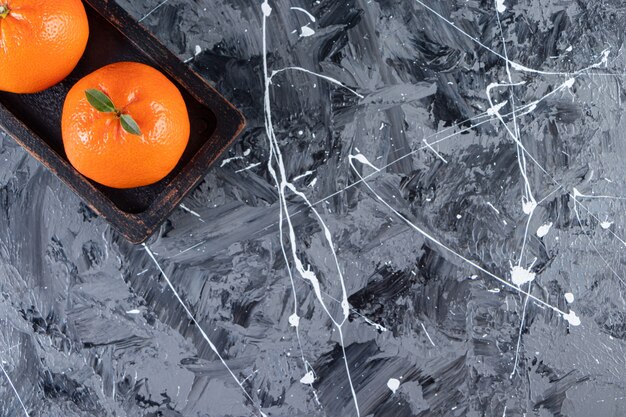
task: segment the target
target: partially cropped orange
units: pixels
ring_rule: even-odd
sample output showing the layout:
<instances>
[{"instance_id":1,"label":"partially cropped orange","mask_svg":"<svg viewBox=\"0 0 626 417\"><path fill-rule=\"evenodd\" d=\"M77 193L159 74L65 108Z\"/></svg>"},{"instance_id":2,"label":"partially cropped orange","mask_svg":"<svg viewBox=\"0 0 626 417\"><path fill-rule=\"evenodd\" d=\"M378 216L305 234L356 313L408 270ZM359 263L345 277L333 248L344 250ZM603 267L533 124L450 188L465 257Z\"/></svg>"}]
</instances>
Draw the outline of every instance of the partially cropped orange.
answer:
<instances>
[{"instance_id":1,"label":"partially cropped orange","mask_svg":"<svg viewBox=\"0 0 626 417\"><path fill-rule=\"evenodd\" d=\"M164 178L178 163L188 143L190 127L186 105L177 87L165 76L156 69L141 63L121 62L106 66L84 77L69 91L64 105L62 117L62 134L66 155L73 166L83 175L101 184L116 188L133 188L152 184ZM115 108L112 112L99 111L87 98L87 93L95 90L110 99ZM123 122L131 118L138 130L135 134L129 132Z\"/></svg>"},{"instance_id":2,"label":"partially cropped orange","mask_svg":"<svg viewBox=\"0 0 626 417\"><path fill-rule=\"evenodd\" d=\"M82 56L88 41L89 31L88 21L84 7L80 0L0 0L0 90L16 93L35 93L55 85L70 74Z\"/></svg>"}]
</instances>

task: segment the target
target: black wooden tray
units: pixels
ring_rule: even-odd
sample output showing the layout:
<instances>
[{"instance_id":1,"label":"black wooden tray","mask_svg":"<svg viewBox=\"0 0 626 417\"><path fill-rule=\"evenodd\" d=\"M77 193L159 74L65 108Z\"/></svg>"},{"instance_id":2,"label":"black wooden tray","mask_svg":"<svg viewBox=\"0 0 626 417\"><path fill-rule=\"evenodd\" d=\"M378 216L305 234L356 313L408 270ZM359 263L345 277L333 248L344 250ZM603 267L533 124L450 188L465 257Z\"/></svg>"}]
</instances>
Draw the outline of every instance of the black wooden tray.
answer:
<instances>
[{"instance_id":1,"label":"black wooden tray","mask_svg":"<svg viewBox=\"0 0 626 417\"><path fill-rule=\"evenodd\" d=\"M29 95L19 95L0 92L0 126L30 153L71 188L96 212L108 221L112 226L133 243L141 243L150 236L206 174L208 169L229 147L245 126L245 120L239 111L197 74L189 68L112 0L84 0L90 27L89 41L84 55L75 70L61 83L41 93ZM151 186L123 190L106 187L91 181L76 171L67 160L63 147L61 132L61 115L65 97L70 88L82 77L105 65L121 61L132 61L145 63L158 69L168 76L180 89L188 109L191 126L191 133L188 146L176 168L165 179Z\"/></svg>"}]
</instances>

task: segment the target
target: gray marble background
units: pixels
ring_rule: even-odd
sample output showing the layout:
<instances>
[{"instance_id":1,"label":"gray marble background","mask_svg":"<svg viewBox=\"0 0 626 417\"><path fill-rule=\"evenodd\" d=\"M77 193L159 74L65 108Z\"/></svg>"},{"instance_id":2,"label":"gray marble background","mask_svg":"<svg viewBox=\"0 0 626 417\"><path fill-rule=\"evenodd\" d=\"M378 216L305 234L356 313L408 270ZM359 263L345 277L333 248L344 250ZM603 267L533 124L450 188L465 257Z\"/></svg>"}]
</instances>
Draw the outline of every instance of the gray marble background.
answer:
<instances>
[{"instance_id":1,"label":"gray marble background","mask_svg":"<svg viewBox=\"0 0 626 417\"><path fill-rule=\"evenodd\" d=\"M479 0L269 0L263 7L260 0L119 0L124 7L240 108L248 118L248 129L225 158L144 247L127 244L70 191L4 134L0 134L0 416L238 417L243 416L396 416L622 416L626 414L625 234L625 125L621 118L625 61L623 47L626 7L622 1ZM326 79L294 68L266 80L273 71L293 66L325 75ZM510 281L521 272L534 281L519 288ZM265 20L267 53L262 49Z\"/></svg>"}]
</instances>

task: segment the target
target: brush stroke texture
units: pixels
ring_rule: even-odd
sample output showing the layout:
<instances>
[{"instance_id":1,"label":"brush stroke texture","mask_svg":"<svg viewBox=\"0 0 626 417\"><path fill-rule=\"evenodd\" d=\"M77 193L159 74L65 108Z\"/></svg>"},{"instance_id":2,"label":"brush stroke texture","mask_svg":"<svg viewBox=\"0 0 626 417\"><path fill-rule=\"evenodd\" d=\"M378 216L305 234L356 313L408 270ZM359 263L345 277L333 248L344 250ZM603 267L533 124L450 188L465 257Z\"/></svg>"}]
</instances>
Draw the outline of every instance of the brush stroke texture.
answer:
<instances>
[{"instance_id":1,"label":"brush stroke texture","mask_svg":"<svg viewBox=\"0 0 626 417\"><path fill-rule=\"evenodd\" d=\"M482 1L344 0L268 1L267 61L271 71L296 66L335 79L364 97L302 71L284 71L271 78L272 123L290 181L312 202L329 229L344 276L350 309L349 320L342 326L346 358L362 417L484 416L609 416L626 414L626 377L625 250L626 146L622 110L625 58L622 54L626 8L620 1L563 2L550 0ZM127 244L63 185L0 131L0 360L15 389L0 375L0 416L24 416L21 400L31 416L243 417L253 415L259 406L267 416L346 417L357 415L338 334L307 282L293 272L299 312L298 338L293 326L293 294L279 236L280 195L268 170L269 149L265 130L261 0L119 0L120 4L245 113L249 127L240 140L148 244L166 275L253 401L248 400L171 291L145 249ZM324 230L308 205L292 193L285 193L301 261L316 271L331 317L340 318L342 291ZM524 310L524 295L500 284L421 236L379 201L379 197L412 223L486 269L507 279L518 260L536 274L530 293L560 310L574 309L583 323L574 327L555 312L530 301ZM516 111L528 182L521 176L519 148L490 108L486 91L491 83L518 84L490 90L501 116ZM527 183L539 203L529 218L520 203ZM357 162L358 176L348 161L354 154L381 170ZM516 63L508 77L505 61L480 44ZM392 378L401 382L395 394L387 385ZM518 344L519 363L511 379ZM302 26L315 32L301 37ZM546 235L536 230L551 223ZM307 10L316 21L292 7ZM513 129L511 115L502 118Z\"/></svg>"}]
</instances>

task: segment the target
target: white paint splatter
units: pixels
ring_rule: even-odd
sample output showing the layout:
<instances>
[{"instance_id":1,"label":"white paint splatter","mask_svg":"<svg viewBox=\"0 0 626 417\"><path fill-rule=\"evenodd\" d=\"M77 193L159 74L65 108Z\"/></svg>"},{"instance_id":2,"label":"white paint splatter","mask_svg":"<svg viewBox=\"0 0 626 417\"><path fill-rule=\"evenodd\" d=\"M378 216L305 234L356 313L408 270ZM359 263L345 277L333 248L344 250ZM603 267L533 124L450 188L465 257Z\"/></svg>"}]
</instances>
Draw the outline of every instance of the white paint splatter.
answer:
<instances>
[{"instance_id":1,"label":"white paint splatter","mask_svg":"<svg viewBox=\"0 0 626 417\"><path fill-rule=\"evenodd\" d=\"M368 166L372 168L376 171L379 171L379 169L371 163L369 161L365 156L359 153L360 154L352 155L349 157L355 159L361 163Z\"/></svg>"},{"instance_id":2,"label":"white paint splatter","mask_svg":"<svg viewBox=\"0 0 626 417\"><path fill-rule=\"evenodd\" d=\"M400 385L400 381L399 380L394 378L390 378L387 383L387 387L394 393L397 391Z\"/></svg>"},{"instance_id":3,"label":"white paint splatter","mask_svg":"<svg viewBox=\"0 0 626 417\"><path fill-rule=\"evenodd\" d=\"M462 121L455 125L429 135L425 139L430 139L449 131L453 132L430 143L432 145L443 142L462 134L469 132L478 127L492 122L486 111L473 117ZM517 108L520 112L518 116L528 115L536 110L537 105L556 95L564 90L564 84L562 84L534 101ZM375 171L352 183L314 202L313 205L318 205L364 182L371 177L375 176L380 171ZM399 157L380 168L383 170L429 147L425 145ZM539 168L543 173L549 176L548 172L530 155L531 159ZM274 75L287 69L304 70L298 67L289 67L278 71L274 71ZM462 128L457 131L453 130L467 123L471 123L471 126ZM342 86L360 97L364 97L340 83L338 84ZM512 115L512 111L501 116L508 117ZM313 186L317 181L316 177L309 186ZM321 77L321 75L305 70L305 71ZM550 177L557 185L562 186L562 185ZM381 123L381 130L385 124ZM502 222L507 225L506 219ZM429 197L426 201L432 201ZM298 213L291 213L292 216ZM377 159L383 158L379 156ZM277 222L271 226L278 224Z\"/></svg>"},{"instance_id":4,"label":"white paint splatter","mask_svg":"<svg viewBox=\"0 0 626 417\"><path fill-rule=\"evenodd\" d=\"M553 75L570 76L574 74L577 75L584 73L591 69L599 67L608 63L608 56L610 52L608 49L602 52L603 56L601 61L590 65L573 73L568 72L550 71L544 71L533 69L512 61L508 59L508 57L498 52L480 41L479 39L475 38L461 28L461 26L456 24L431 7L421 0L415 0L416 2L435 15L453 29L460 33L482 48L503 60L513 68L519 71L537 74L548 75Z\"/></svg>"},{"instance_id":5,"label":"white paint splatter","mask_svg":"<svg viewBox=\"0 0 626 417\"><path fill-rule=\"evenodd\" d=\"M537 204L535 200L533 199L530 200L524 200L522 204L523 212L528 215L529 215L534 212L535 208L536 210Z\"/></svg>"},{"instance_id":6,"label":"white paint splatter","mask_svg":"<svg viewBox=\"0 0 626 417\"><path fill-rule=\"evenodd\" d=\"M315 376L313 372L314 371L308 371L300 380L301 383L306 384L312 384L315 380Z\"/></svg>"},{"instance_id":7,"label":"white paint splatter","mask_svg":"<svg viewBox=\"0 0 626 417\"><path fill-rule=\"evenodd\" d=\"M570 312L566 314L563 314L563 318L567 321L568 321L570 325L575 326L579 326L581 323L581 321L574 311L570 310Z\"/></svg>"},{"instance_id":8,"label":"white paint splatter","mask_svg":"<svg viewBox=\"0 0 626 417\"><path fill-rule=\"evenodd\" d=\"M195 216L199 218L201 218L200 214L190 209L183 204L180 204L179 207L184 210Z\"/></svg>"},{"instance_id":9,"label":"white paint splatter","mask_svg":"<svg viewBox=\"0 0 626 417\"><path fill-rule=\"evenodd\" d=\"M267 0L262 3L261 8L264 16L267 17L271 15L272 9Z\"/></svg>"},{"instance_id":10,"label":"white paint splatter","mask_svg":"<svg viewBox=\"0 0 626 417\"><path fill-rule=\"evenodd\" d=\"M311 171L306 171L306 172L293 178L291 182L295 182L299 180L308 176L309 176L315 172Z\"/></svg>"},{"instance_id":11,"label":"white paint splatter","mask_svg":"<svg viewBox=\"0 0 626 417\"><path fill-rule=\"evenodd\" d=\"M273 71L271 76L268 75L269 71L267 59L267 19L269 6L265 7L266 0L263 7L264 15L262 22L262 29L263 73L265 83L264 98L265 129L269 145L269 155L267 163L267 168L278 190L279 198L279 233L282 252L287 264L287 268L291 282L295 309L297 314L297 306L296 293L290 263L296 269L301 277L310 283L317 299L336 329L343 355L343 360L348 381L357 416L360 417L360 410L346 354L342 325L347 321L349 314L349 306L346 286L331 233L323 219L304 193L300 192L294 185L287 180L286 169L281 149L273 127L270 91L273 77L277 74L287 70L296 70L311 74L348 89L358 96L363 97L333 78L321 75L300 67L289 67ZM340 321L336 320L329 310L323 298L319 280L310 266L305 267L299 255L295 229L292 223L286 195L287 189L305 202L315 216L323 231L333 258L341 287L341 305L343 317ZM287 250L283 238L283 219L286 220L289 239L291 256L287 257Z\"/></svg>"},{"instance_id":12,"label":"white paint splatter","mask_svg":"<svg viewBox=\"0 0 626 417\"><path fill-rule=\"evenodd\" d=\"M528 229L532 215L537 205L536 200L534 197L527 172L526 149L520 140L520 132L517 120L518 115L514 105L512 90L510 93L512 112L513 130L511 130L501 114L497 111L494 113L510 136L516 144L517 160L520 171L524 181L524 194L522 197L522 205L524 213L528 215L522 246L520 253L520 263L523 257L528 235ZM492 83L487 86L486 93L487 99L491 107L495 108L491 95L491 90L497 87L513 87L521 84L519 83L513 83L509 68L509 62L505 48L505 57L507 64L507 72L509 79L509 83ZM500 23L498 15L498 23Z\"/></svg>"},{"instance_id":13,"label":"white paint splatter","mask_svg":"<svg viewBox=\"0 0 626 417\"><path fill-rule=\"evenodd\" d=\"M516 64L515 63L514 68L522 70L532 72L543 73L545 72L540 71L532 70L528 68L522 66L518 64ZM570 88L573 84L574 79L573 78L564 83L564 86ZM536 204L535 202L535 206L530 206L533 208L528 208L528 210L524 210L526 214L532 214L536 206ZM534 109L536 105L535 103L532 103L527 107L532 110L530 111L534 110ZM444 20L449 23L454 27L454 23L450 22L446 19L442 17L442 16L435 12L437 14ZM434 10L425 5L423 6L427 7L430 10L434 12ZM550 306L552 308L556 310L554 311L559 311L554 307ZM360 182L364 182L364 180L362 177ZM574 313L572 312L571 312L567 314L569 315ZM418 1L418 3L423 4L421 1ZM532 204L532 200L528 202ZM527 150L523 149L524 152L527 152L525 151ZM459 30L459 29L455 27L455 29ZM562 75L564 73L558 73ZM565 316L565 313L562 314ZM471 38L474 40L476 39ZM504 3L503 0L502 3ZM535 161L534 161L535 163L537 162ZM288 216L290 215L288 214L287 214ZM468 36L470 35L465 35ZM508 62L508 57L507 60ZM439 242L434 242L437 243Z\"/></svg>"},{"instance_id":14,"label":"white paint splatter","mask_svg":"<svg viewBox=\"0 0 626 417\"><path fill-rule=\"evenodd\" d=\"M243 157L241 156L234 156L236 157L227 158L223 160L220 166L221 167L223 167L233 161L243 159Z\"/></svg>"},{"instance_id":15,"label":"white paint splatter","mask_svg":"<svg viewBox=\"0 0 626 417\"><path fill-rule=\"evenodd\" d=\"M307 26L302 26L301 29L300 37L309 37L315 34L315 31L309 27Z\"/></svg>"},{"instance_id":16,"label":"white paint splatter","mask_svg":"<svg viewBox=\"0 0 626 417\"><path fill-rule=\"evenodd\" d=\"M244 379L242 380L242 384L257 374L259 370L257 370L259 369L255 370L249 375ZM180 390L180 387L179 388Z\"/></svg>"},{"instance_id":17,"label":"white paint splatter","mask_svg":"<svg viewBox=\"0 0 626 417\"><path fill-rule=\"evenodd\" d=\"M428 148L441 160L446 164L448 163L446 159L436 150L435 150L429 142L425 139L423 139L423 141Z\"/></svg>"},{"instance_id":18,"label":"white paint splatter","mask_svg":"<svg viewBox=\"0 0 626 417\"><path fill-rule=\"evenodd\" d=\"M549 232L553 224L554 223L551 222L544 224L537 229L536 234L537 236L541 238L547 235Z\"/></svg>"},{"instance_id":19,"label":"white paint splatter","mask_svg":"<svg viewBox=\"0 0 626 417\"><path fill-rule=\"evenodd\" d=\"M610 228L613 223L613 222L608 221L604 221L600 223L600 226L605 230Z\"/></svg>"},{"instance_id":20,"label":"white paint splatter","mask_svg":"<svg viewBox=\"0 0 626 417\"><path fill-rule=\"evenodd\" d=\"M511 280L515 285L520 286L526 283L531 282L535 279L536 273L529 271L529 270L518 265L515 265L511 270Z\"/></svg>"},{"instance_id":21,"label":"white paint splatter","mask_svg":"<svg viewBox=\"0 0 626 417\"><path fill-rule=\"evenodd\" d=\"M567 302L571 304L572 303L574 302L574 295L571 293L569 292L564 294L564 297Z\"/></svg>"},{"instance_id":22,"label":"white paint splatter","mask_svg":"<svg viewBox=\"0 0 626 417\"><path fill-rule=\"evenodd\" d=\"M516 346L515 356L513 368L509 378L512 379L516 373L519 361L522 335L523 330L525 321L527 308L529 300L530 295L529 295L532 289L532 281L528 285L528 289L526 297L525 295L524 303L522 313L520 316L520 324L518 330L518 334ZM508 308L508 302L507 304L507 310Z\"/></svg>"},{"instance_id":23,"label":"white paint splatter","mask_svg":"<svg viewBox=\"0 0 626 417\"><path fill-rule=\"evenodd\" d=\"M605 67L609 66L608 65L608 59L610 54L610 50L608 48L603 51L602 52L602 58L600 64L604 64Z\"/></svg>"},{"instance_id":24,"label":"white paint splatter","mask_svg":"<svg viewBox=\"0 0 626 417\"><path fill-rule=\"evenodd\" d=\"M261 165L261 162L257 162L259 163L254 163L246 167L235 171L235 173L240 173L249 170L258 166Z\"/></svg>"},{"instance_id":25,"label":"white paint splatter","mask_svg":"<svg viewBox=\"0 0 626 417\"><path fill-rule=\"evenodd\" d=\"M385 332L389 330L383 326L379 324L374 322L365 316L364 316L357 311L353 309L352 311L362 317L366 323L376 328L376 330L383 332Z\"/></svg>"},{"instance_id":26,"label":"white paint splatter","mask_svg":"<svg viewBox=\"0 0 626 417\"><path fill-rule=\"evenodd\" d=\"M422 328L424 331L429 341L432 345L432 346L436 347L436 346L433 340L429 334L426 328L423 323L420 323Z\"/></svg>"},{"instance_id":27,"label":"white paint splatter","mask_svg":"<svg viewBox=\"0 0 626 417\"><path fill-rule=\"evenodd\" d=\"M554 311L562 315L567 313L565 313L557 307L552 305L545 301L527 292L522 290L517 286L498 276L481 266L477 263L465 257L420 228L408 219L386 201L379 195L359 172L354 165L353 161L356 159L353 155L349 155L349 162L353 170L360 180L377 199L410 227L427 239L448 252L464 261L464 262L506 286L521 294L525 295L537 303Z\"/></svg>"},{"instance_id":28,"label":"white paint splatter","mask_svg":"<svg viewBox=\"0 0 626 417\"><path fill-rule=\"evenodd\" d=\"M292 7L289 9L301 12L307 15L309 19L313 22L316 22L316 18L309 12L305 9L298 7Z\"/></svg>"},{"instance_id":29,"label":"white paint splatter","mask_svg":"<svg viewBox=\"0 0 626 417\"><path fill-rule=\"evenodd\" d=\"M500 214L500 212L491 202L487 202L487 205L493 209L497 214Z\"/></svg>"},{"instance_id":30,"label":"white paint splatter","mask_svg":"<svg viewBox=\"0 0 626 417\"><path fill-rule=\"evenodd\" d=\"M508 104L508 101L504 101L504 102L491 106L487 111L487 115L489 116L493 116L499 113L500 110Z\"/></svg>"},{"instance_id":31,"label":"white paint splatter","mask_svg":"<svg viewBox=\"0 0 626 417\"><path fill-rule=\"evenodd\" d=\"M179 303L183 308L188 316L197 328L204 339L237 384L243 392L245 397L253 404L262 417L267 417L258 404L254 401L241 382L228 365L223 357L219 352L217 348L200 325L191 311L183 301L177 290L175 288L157 260L155 255L144 242L142 246L157 268L170 289Z\"/></svg>"},{"instance_id":32,"label":"white paint splatter","mask_svg":"<svg viewBox=\"0 0 626 417\"><path fill-rule=\"evenodd\" d=\"M352 89L347 86L336 79L314 72L304 68L295 66L287 67L278 70L274 70L268 80L270 84L273 78L277 75L283 72L291 70L303 72L317 77L342 87L354 94L360 98L364 98L364 96Z\"/></svg>"},{"instance_id":33,"label":"white paint splatter","mask_svg":"<svg viewBox=\"0 0 626 417\"><path fill-rule=\"evenodd\" d=\"M506 10L506 5L504 4L504 0L496 0L496 8L499 14L500 13L504 13Z\"/></svg>"},{"instance_id":34,"label":"white paint splatter","mask_svg":"<svg viewBox=\"0 0 626 417\"><path fill-rule=\"evenodd\" d=\"M290 325L294 327L298 327L299 326L300 318L295 312L294 314L290 315L289 320Z\"/></svg>"},{"instance_id":35,"label":"white paint splatter","mask_svg":"<svg viewBox=\"0 0 626 417\"><path fill-rule=\"evenodd\" d=\"M626 282L624 279L613 267L600 252L595 244L593 239L586 233L582 235L586 236L590 244L598 255L609 269L614 275L622 284L626 286ZM598 220L583 204L577 201L577 195L580 196L581 194L574 187L574 203L573 208L579 225L582 230L585 230L578 211L578 206L585 208L590 215ZM610 233L626 247L626 242L609 229L605 229Z\"/></svg>"},{"instance_id":36,"label":"white paint splatter","mask_svg":"<svg viewBox=\"0 0 626 417\"><path fill-rule=\"evenodd\" d=\"M163 0L162 2L158 4L158 5L148 12L148 13L138 20L138 22L142 22L144 20L170 0Z\"/></svg>"},{"instance_id":37,"label":"white paint splatter","mask_svg":"<svg viewBox=\"0 0 626 417\"><path fill-rule=\"evenodd\" d=\"M27 417L30 417L25 405L22 400L16 388L5 369L2 365L1 363L6 363L3 359L0 364L0 369L3 373L16 396L24 412Z\"/></svg>"}]
</instances>

